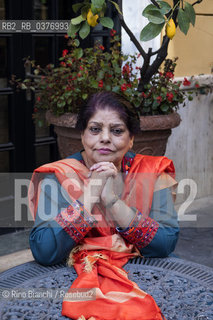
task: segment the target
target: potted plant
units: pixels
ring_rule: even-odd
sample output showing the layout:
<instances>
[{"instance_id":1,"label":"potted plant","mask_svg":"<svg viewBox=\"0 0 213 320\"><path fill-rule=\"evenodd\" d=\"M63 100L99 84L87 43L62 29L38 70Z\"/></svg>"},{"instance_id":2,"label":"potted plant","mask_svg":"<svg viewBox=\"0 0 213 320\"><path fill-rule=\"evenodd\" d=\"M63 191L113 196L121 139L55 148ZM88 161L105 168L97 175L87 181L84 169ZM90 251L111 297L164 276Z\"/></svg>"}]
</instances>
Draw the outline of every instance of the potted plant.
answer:
<instances>
[{"instance_id":1,"label":"potted plant","mask_svg":"<svg viewBox=\"0 0 213 320\"><path fill-rule=\"evenodd\" d=\"M34 69L37 80L27 79L23 81L17 80L13 77L12 82L17 84L22 89L38 90L39 94L35 102L34 117L38 122L40 117L40 110L46 110L48 122L54 124L58 139L59 150L62 157L79 150L80 136L78 132L76 142L74 143L73 133L76 138L74 127L76 118L75 114L90 94L103 90L113 91L122 94L132 103L135 114L140 117L142 134L135 139L135 151L146 154L160 155L164 154L168 137L171 133L171 129L180 123L180 116L174 112L185 99L189 94L179 89L182 83L174 81L174 71L177 59L171 60L166 60L168 44L174 35L178 23L181 30L186 34L190 23L194 24L195 16L193 6L185 1L182 8L182 0L173 0L173 8L165 1L159 1L150 0L151 4L144 9L143 14L151 22L141 31L141 38L145 41L155 37L166 25L166 32L159 50L153 53L151 49L146 53L125 22L118 2L109 1L115 5L122 26L127 32L139 52L134 55L122 55L120 48L120 40L114 29L112 20L105 16L107 2L103 0L86 0L78 4L74 4L73 8L76 13L80 10L80 15L72 20L68 33L70 50L64 50L60 59L60 67L55 67L49 63L44 69L27 59L26 64L30 64ZM87 37L91 29L99 23L110 28L111 42L111 51L107 53L102 45L96 44L94 48L83 49L79 47L79 41L76 37L76 32L82 38ZM143 66L133 68L140 54L143 58ZM150 60L153 55L157 56L151 65ZM183 84L189 85L186 79ZM163 69L159 69L164 61ZM163 146L159 141L162 140Z\"/></svg>"}]
</instances>

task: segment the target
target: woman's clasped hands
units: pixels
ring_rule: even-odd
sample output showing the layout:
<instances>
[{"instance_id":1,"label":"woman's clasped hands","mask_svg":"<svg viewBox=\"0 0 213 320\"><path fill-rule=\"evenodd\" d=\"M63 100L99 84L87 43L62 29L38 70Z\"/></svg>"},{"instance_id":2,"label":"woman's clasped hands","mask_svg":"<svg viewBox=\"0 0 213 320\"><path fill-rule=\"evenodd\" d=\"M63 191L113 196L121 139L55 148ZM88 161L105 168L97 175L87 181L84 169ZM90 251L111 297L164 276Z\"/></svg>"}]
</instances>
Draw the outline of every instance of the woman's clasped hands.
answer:
<instances>
[{"instance_id":1,"label":"woman's clasped hands","mask_svg":"<svg viewBox=\"0 0 213 320\"><path fill-rule=\"evenodd\" d=\"M118 185L120 185L120 189L122 187L120 177L119 172L115 165L111 162L100 162L91 166L90 169L89 175L90 179L94 179L101 180L101 186L99 196L100 201L102 202L104 206L107 206L115 197L117 192L115 191L118 189Z\"/></svg>"}]
</instances>

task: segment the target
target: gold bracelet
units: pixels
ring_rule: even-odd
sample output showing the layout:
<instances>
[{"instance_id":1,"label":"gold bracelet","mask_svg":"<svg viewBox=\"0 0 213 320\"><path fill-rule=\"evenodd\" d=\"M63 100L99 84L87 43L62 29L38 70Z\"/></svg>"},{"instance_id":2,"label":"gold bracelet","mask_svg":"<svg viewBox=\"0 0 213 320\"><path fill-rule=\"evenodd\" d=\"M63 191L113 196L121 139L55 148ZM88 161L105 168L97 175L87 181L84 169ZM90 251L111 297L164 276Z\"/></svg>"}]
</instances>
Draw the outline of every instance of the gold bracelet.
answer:
<instances>
[{"instance_id":1,"label":"gold bracelet","mask_svg":"<svg viewBox=\"0 0 213 320\"><path fill-rule=\"evenodd\" d=\"M110 208L120 199L116 194L113 199L107 204L106 203L105 208L109 209Z\"/></svg>"}]
</instances>

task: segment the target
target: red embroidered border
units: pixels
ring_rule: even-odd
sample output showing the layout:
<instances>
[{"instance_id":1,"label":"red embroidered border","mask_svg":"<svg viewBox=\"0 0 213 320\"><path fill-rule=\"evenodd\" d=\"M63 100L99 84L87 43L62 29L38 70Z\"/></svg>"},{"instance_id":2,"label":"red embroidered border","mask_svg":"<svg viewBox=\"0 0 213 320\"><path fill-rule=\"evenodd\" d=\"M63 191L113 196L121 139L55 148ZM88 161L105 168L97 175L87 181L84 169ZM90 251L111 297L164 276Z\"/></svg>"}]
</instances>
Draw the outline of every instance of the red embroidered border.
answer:
<instances>
[{"instance_id":1,"label":"red embroidered border","mask_svg":"<svg viewBox=\"0 0 213 320\"><path fill-rule=\"evenodd\" d=\"M138 248L140 250L145 247L151 242L155 235L159 227L159 224L154 220L149 217L148 218L144 218L141 212L137 211L134 219L131 221L129 226L123 231L119 231L124 238L129 242L136 245Z\"/></svg>"},{"instance_id":2,"label":"red embroidered border","mask_svg":"<svg viewBox=\"0 0 213 320\"><path fill-rule=\"evenodd\" d=\"M73 204L69 206L64 210L59 213L55 219L55 220L70 236L73 240L77 243L84 238L87 233L89 232L96 222L96 220L87 212L82 204L81 205L76 201L77 202L73 202Z\"/></svg>"}]
</instances>

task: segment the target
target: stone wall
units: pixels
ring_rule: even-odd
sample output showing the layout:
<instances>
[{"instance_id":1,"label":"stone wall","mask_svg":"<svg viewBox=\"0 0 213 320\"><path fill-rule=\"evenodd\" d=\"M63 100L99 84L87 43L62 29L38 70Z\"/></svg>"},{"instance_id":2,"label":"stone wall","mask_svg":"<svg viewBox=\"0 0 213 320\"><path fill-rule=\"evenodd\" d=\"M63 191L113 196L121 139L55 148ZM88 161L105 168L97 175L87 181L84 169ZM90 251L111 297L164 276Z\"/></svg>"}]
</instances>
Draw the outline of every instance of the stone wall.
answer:
<instances>
[{"instance_id":1,"label":"stone wall","mask_svg":"<svg viewBox=\"0 0 213 320\"><path fill-rule=\"evenodd\" d=\"M185 197L188 197L193 188L194 195L198 198L205 197L213 194L213 93L209 93L208 95L202 95L194 96L193 101L187 102L185 107L180 107L179 111L178 111L182 119L180 126L172 130L172 134L169 139L166 152L166 156L174 160L177 173L177 180L182 182L179 188L179 192L186 184L185 191ZM178 194L177 201L181 201L180 193ZM187 187L190 183L192 188ZM209 78L213 79L213 75ZM191 179L188 181L183 179Z\"/></svg>"}]
</instances>

